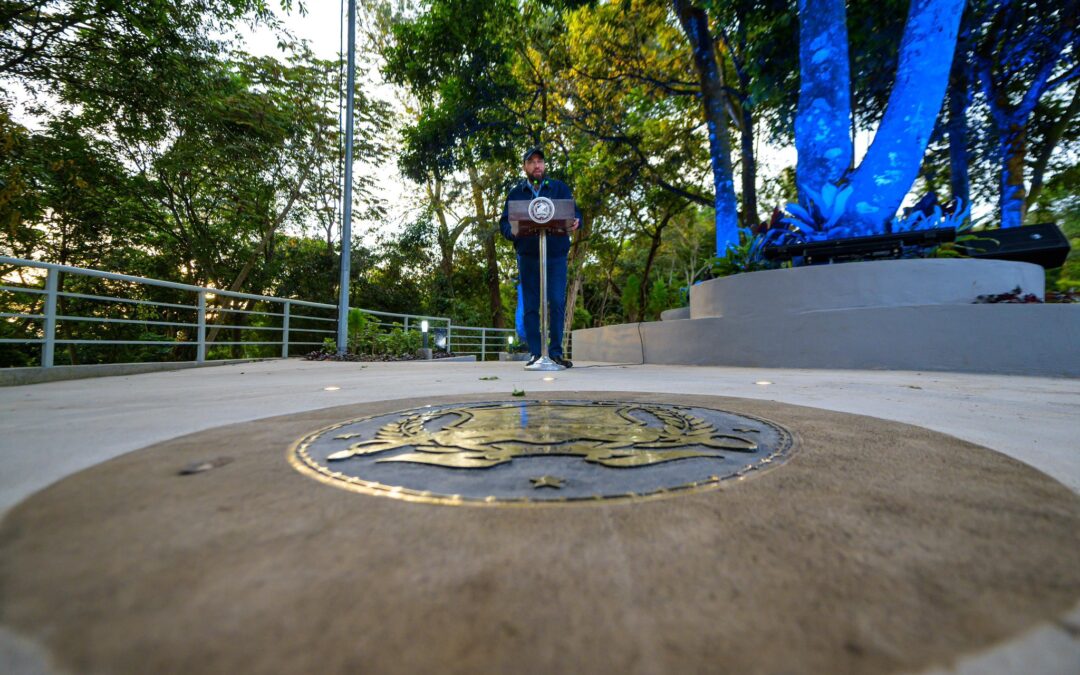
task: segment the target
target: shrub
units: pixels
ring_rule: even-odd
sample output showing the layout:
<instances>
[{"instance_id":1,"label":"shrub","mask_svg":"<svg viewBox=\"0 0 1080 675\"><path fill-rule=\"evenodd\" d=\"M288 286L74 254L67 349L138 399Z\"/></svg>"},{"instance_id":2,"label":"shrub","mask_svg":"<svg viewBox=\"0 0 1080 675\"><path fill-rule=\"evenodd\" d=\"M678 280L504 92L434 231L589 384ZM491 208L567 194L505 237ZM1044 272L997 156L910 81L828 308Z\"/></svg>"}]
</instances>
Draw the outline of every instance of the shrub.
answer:
<instances>
[{"instance_id":1,"label":"shrub","mask_svg":"<svg viewBox=\"0 0 1080 675\"><path fill-rule=\"evenodd\" d=\"M375 353L379 331L378 322L373 316L355 308L349 310L348 319L348 340L347 347L349 352L358 354L369 353Z\"/></svg>"}]
</instances>

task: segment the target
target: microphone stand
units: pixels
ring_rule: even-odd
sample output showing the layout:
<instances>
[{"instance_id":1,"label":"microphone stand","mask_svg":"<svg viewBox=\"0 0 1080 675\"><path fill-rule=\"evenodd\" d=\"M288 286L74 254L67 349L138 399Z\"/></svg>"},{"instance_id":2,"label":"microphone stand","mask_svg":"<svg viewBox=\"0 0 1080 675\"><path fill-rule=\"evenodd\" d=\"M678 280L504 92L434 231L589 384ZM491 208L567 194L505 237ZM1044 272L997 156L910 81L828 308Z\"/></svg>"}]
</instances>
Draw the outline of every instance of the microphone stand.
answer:
<instances>
[{"instance_id":1,"label":"microphone stand","mask_svg":"<svg viewBox=\"0 0 1080 675\"><path fill-rule=\"evenodd\" d=\"M549 356L549 337L547 291L547 276L546 269L547 253L546 249L547 227L542 227L539 232L540 296L540 316L541 356L533 364L524 366L526 370L535 371L554 371L561 370L564 368L553 361Z\"/></svg>"}]
</instances>

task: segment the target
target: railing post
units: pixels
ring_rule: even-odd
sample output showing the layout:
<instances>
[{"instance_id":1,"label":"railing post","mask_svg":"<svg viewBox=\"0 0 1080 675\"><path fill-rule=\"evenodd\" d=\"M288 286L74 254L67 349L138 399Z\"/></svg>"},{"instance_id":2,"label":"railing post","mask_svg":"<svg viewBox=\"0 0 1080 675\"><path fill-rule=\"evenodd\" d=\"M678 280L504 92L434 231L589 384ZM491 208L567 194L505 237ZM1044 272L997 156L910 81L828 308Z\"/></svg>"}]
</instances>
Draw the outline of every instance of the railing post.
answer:
<instances>
[{"instance_id":1,"label":"railing post","mask_svg":"<svg viewBox=\"0 0 1080 675\"><path fill-rule=\"evenodd\" d=\"M197 352L196 361L200 363L204 362L206 357L206 291L199 291L198 295L197 342Z\"/></svg>"},{"instance_id":2,"label":"railing post","mask_svg":"<svg viewBox=\"0 0 1080 675\"><path fill-rule=\"evenodd\" d=\"M486 361L486 328L481 328L481 348L480 361Z\"/></svg>"},{"instance_id":3,"label":"railing post","mask_svg":"<svg viewBox=\"0 0 1080 675\"><path fill-rule=\"evenodd\" d=\"M285 300L284 304L282 334L282 358L288 358L289 354L289 341L290 319L290 313L291 303Z\"/></svg>"},{"instance_id":4,"label":"railing post","mask_svg":"<svg viewBox=\"0 0 1080 675\"><path fill-rule=\"evenodd\" d=\"M451 323L448 319L447 323L446 342L446 351L449 353L453 353L452 347L451 330Z\"/></svg>"},{"instance_id":5,"label":"railing post","mask_svg":"<svg viewBox=\"0 0 1080 675\"><path fill-rule=\"evenodd\" d=\"M49 268L45 285L46 292L44 338L42 357L42 367L52 367L54 363L56 328L56 316L57 296L59 288L59 271L54 268Z\"/></svg>"},{"instance_id":6,"label":"railing post","mask_svg":"<svg viewBox=\"0 0 1080 675\"><path fill-rule=\"evenodd\" d=\"M409 329L409 317L407 314L404 318L404 322L403 331L407 333Z\"/></svg>"}]
</instances>

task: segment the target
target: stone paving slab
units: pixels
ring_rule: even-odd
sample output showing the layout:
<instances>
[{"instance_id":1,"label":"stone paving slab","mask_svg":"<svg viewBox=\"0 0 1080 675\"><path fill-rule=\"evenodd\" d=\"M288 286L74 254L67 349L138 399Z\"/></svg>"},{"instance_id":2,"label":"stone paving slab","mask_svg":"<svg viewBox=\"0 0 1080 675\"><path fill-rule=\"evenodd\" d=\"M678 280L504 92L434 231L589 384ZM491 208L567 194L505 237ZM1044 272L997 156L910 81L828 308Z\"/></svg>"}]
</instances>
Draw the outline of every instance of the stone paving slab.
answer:
<instances>
[{"instance_id":1,"label":"stone paving slab","mask_svg":"<svg viewBox=\"0 0 1080 675\"><path fill-rule=\"evenodd\" d=\"M0 476L0 512L63 476L124 453L183 434L227 424L341 404L460 393L509 393L514 387L532 392L577 389L709 394L764 399L883 418L923 426L991 448L1024 461L1080 492L1080 379L907 372L790 370L711 367L578 365L569 370L550 374L523 371L520 364L499 362L422 364L418 362L362 364L288 360L149 374L0 388L0 448L5 464Z\"/></svg>"}]
</instances>

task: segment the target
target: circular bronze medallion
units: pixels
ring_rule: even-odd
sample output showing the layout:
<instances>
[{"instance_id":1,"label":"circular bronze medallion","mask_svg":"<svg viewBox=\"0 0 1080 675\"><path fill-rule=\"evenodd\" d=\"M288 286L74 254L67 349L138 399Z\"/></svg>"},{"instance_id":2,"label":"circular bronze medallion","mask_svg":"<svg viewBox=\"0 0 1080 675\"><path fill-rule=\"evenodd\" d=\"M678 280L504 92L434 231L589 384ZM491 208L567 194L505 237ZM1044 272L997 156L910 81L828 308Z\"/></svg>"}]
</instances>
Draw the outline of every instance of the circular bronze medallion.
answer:
<instances>
[{"instance_id":1,"label":"circular bronze medallion","mask_svg":"<svg viewBox=\"0 0 1080 675\"><path fill-rule=\"evenodd\" d=\"M774 423L746 415L699 407L621 401L543 400L468 403L432 406L343 422L307 435L290 449L289 460L302 473L346 489L414 501L455 504L536 504L647 498L714 487L722 481L737 478L782 462L792 450L792 434Z\"/></svg>"}]
</instances>

